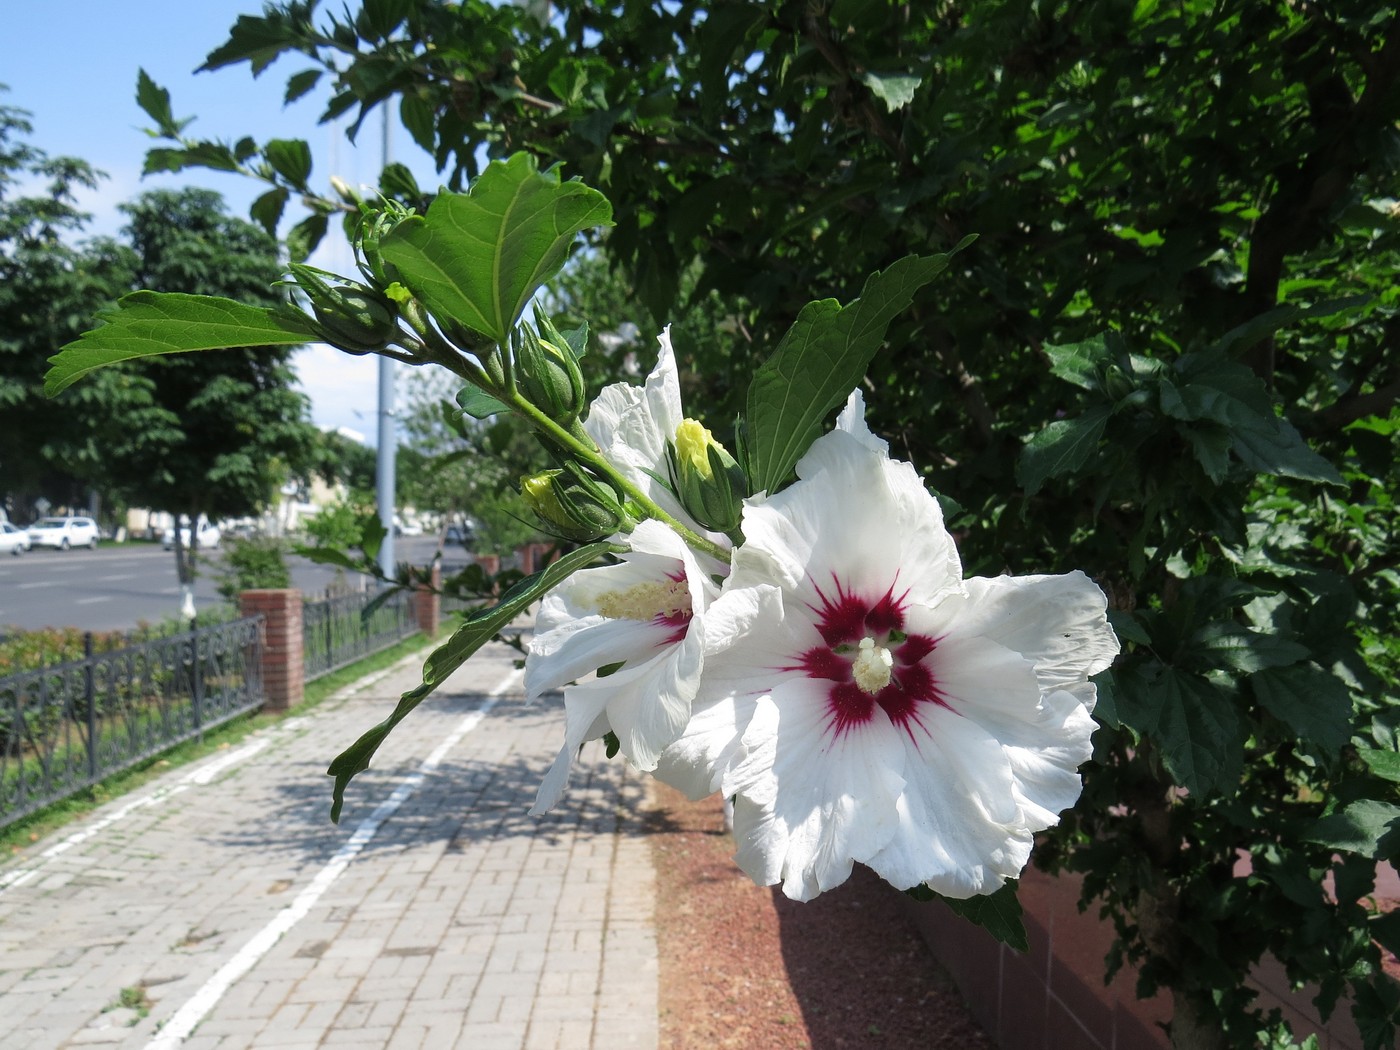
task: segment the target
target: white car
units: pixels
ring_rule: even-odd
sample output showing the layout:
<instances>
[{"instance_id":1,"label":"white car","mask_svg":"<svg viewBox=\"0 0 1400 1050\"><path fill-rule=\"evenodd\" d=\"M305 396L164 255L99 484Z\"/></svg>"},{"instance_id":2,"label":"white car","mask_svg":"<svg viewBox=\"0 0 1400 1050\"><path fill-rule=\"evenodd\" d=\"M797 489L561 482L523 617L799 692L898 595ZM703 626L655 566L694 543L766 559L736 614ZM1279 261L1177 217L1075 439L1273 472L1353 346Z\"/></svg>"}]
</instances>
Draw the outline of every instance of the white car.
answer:
<instances>
[{"instance_id":1,"label":"white car","mask_svg":"<svg viewBox=\"0 0 1400 1050\"><path fill-rule=\"evenodd\" d=\"M223 533L218 526L200 518L197 527L196 537L198 549L212 549L218 547ZM180 525L180 540L183 548L188 549L191 544L191 531L189 525ZM174 548L175 536L174 527L166 529L163 535L163 547L168 550Z\"/></svg>"},{"instance_id":2,"label":"white car","mask_svg":"<svg viewBox=\"0 0 1400 1050\"><path fill-rule=\"evenodd\" d=\"M21 553L30 549L30 541L26 531L6 522L0 522L0 554L7 552L17 556Z\"/></svg>"},{"instance_id":3,"label":"white car","mask_svg":"<svg viewBox=\"0 0 1400 1050\"><path fill-rule=\"evenodd\" d=\"M98 527L92 517L60 516L42 518L28 527L27 536L31 547L50 547L67 550L71 547L85 546L95 550L98 544L99 532Z\"/></svg>"}]
</instances>

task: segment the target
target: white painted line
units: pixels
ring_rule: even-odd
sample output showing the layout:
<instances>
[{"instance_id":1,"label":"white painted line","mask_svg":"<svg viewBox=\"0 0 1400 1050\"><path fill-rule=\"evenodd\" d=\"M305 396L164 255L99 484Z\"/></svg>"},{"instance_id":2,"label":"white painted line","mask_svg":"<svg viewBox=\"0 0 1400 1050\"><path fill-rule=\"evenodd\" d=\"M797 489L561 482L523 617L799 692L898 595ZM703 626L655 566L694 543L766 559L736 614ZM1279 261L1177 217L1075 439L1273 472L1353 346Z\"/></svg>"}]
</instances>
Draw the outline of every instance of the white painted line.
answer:
<instances>
[{"instance_id":1,"label":"white painted line","mask_svg":"<svg viewBox=\"0 0 1400 1050\"><path fill-rule=\"evenodd\" d=\"M261 751L271 743L271 736L251 742L201 764L175 782L135 799L104 817L83 828L40 853L30 867L17 869L0 875L0 896L10 889L34 878L42 867L52 860L138 810L164 801L182 792L192 785L206 786L218 774Z\"/></svg>"},{"instance_id":2,"label":"white painted line","mask_svg":"<svg viewBox=\"0 0 1400 1050\"><path fill-rule=\"evenodd\" d=\"M94 596L92 597L82 598L73 600L75 605L87 605L111 600L111 596Z\"/></svg>"},{"instance_id":3,"label":"white painted line","mask_svg":"<svg viewBox=\"0 0 1400 1050\"><path fill-rule=\"evenodd\" d=\"M31 589L51 585L50 581L40 581L38 582L25 583L17 585L17 589Z\"/></svg>"},{"instance_id":4,"label":"white painted line","mask_svg":"<svg viewBox=\"0 0 1400 1050\"><path fill-rule=\"evenodd\" d=\"M481 706L464 717L450 735L357 828L353 834L294 900L259 931L231 958L162 1026L158 1035L146 1045L146 1050L173 1050L183 1042L230 988L273 948L278 940L303 918L376 834L382 825L409 799L463 737L477 726L495 705L500 696L518 680L522 672L514 670L491 690Z\"/></svg>"},{"instance_id":5,"label":"white painted line","mask_svg":"<svg viewBox=\"0 0 1400 1050\"><path fill-rule=\"evenodd\" d=\"M96 578L100 582L107 582L134 579L137 574L131 573L116 574L108 575Z\"/></svg>"}]
</instances>

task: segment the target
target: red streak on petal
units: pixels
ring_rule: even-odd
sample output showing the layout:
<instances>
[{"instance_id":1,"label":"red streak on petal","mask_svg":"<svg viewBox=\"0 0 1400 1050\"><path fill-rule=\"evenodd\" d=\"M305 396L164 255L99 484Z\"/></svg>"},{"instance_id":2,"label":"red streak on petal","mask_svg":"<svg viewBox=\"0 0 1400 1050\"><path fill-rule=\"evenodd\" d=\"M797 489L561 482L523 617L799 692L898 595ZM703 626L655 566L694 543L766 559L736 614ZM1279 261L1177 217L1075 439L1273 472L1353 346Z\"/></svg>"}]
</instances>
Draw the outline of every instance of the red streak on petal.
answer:
<instances>
[{"instance_id":1,"label":"red streak on petal","mask_svg":"<svg viewBox=\"0 0 1400 1050\"><path fill-rule=\"evenodd\" d=\"M917 664L934 651L938 643L938 639L923 635L911 635L892 652L897 663L904 665Z\"/></svg>"},{"instance_id":2,"label":"red streak on petal","mask_svg":"<svg viewBox=\"0 0 1400 1050\"><path fill-rule=\"evenodd\" d=\"M852 682L846 682L831 687L827 702L830 725L837 737L855 727L869 722L873 714L875 698L865 692Z\"/></svg>"},{"instance_id":3,"label":"red streak on petal","mask_svg":"<svg viewBox=\"0 0 1400 1050\"><path fill-rule=\"evenodd\" d=\"M785 671L799 671L811 678L823 679L838 682L848 682L853 679L850 659L821 646L816 646L801 655L798 665L780 668Z\"/></svg>"},{"instance_id":4,"label":"red streak on petal","mask_svg":"<svg viewBox=\"0 0 1400 1050\"><path fill-rule=\"evenodd\" d=\"M874 635L886 634L890 631L902 628L904 621L902 602L903 596L896 600L893 595L893 585L868 612L865 619L865 626L868 632Z\"/></svg>"},{"instance_id":5,"label":"red streak on petal","mask_svg":"<svg viewBox=\"0 0 1400 1050\"><path fill-rule=\"evenodd\" d=\"M839 581L835 581L836 587L835 602L818 588L817 592L822 602L821 608L811 607L818 618L816 626L826 644L832 647L845 643L856 643L863 635L863 629L869 606L864 600L845 591Z\"/></svg>"},{"instance_id":6,"label":"red streak on petal","mask_svg":"<svg viewBox=\"0 0 1400 1050\"><path fill-rule=\"evenodd\" d=\"M659 614L653 618L652 622L668 632L662 640L657 643L657 648L677 644L685 639L694 614L689 610L685 610L666 614Z\"/></svg>"}]
</instances>

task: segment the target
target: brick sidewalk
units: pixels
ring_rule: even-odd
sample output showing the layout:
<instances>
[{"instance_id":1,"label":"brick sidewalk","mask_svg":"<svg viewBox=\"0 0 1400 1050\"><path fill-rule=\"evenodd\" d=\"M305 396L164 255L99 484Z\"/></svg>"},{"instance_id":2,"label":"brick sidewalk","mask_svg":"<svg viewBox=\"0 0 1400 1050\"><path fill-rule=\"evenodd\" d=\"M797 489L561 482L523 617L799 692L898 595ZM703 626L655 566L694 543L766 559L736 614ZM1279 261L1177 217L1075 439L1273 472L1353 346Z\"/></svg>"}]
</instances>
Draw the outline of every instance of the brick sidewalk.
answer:
<instances>
[{"instance_id":1,"label":"brick sidewalk","mask_svg":"<svg viewBox=\"0 0 1400 1050\"><path fill-rule=\"evenodd\" d=\"M19 1050L93 1046L235 1050L239 1048L560 1048L614 1047L653 1050L657 1044L656 946L653 925L654 874L638 811L644 797L643 779L589 748L560 809L538 821L525 812L562 736L562 708L556 702L525 708L508 649L485 650L406 720L381 748L372 769L351 784L340 826L329 824L328 759L390 711L399 694L419 681L419 657L410 658L373 683L264 730L225 753L173 771L0 865L0 1049ZM120 1004L124 996L149 1001L149 1013ZM446 746L437 766L424 770L425 759Z\"/></svg>"}]
</instances>

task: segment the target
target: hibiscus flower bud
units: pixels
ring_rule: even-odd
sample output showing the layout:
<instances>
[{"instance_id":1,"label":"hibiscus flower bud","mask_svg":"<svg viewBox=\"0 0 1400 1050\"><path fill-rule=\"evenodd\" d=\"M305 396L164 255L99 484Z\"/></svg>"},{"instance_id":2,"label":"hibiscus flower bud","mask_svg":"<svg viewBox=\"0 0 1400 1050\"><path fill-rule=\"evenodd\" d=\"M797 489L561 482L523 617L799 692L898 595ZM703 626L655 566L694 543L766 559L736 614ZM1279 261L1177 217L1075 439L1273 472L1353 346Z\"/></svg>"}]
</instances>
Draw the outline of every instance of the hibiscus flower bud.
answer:
<instances>
[{"instance_id":1,"label":"hibiscus flower bud","mask_svg":"<svg viewBox=\"0 0 1400 1050\"><path fill-rule=\"evenodd\" d=\"M709 430L696 420L685 418L677 428L674 440L668 447L672 479L678 497L689 514L704 528L729 533L740 524L743 500L748 494L747 479L741 467Z\"/></svg>"},{"instance_id":2,"label":"hibiscus flower bud","mask_svg":"<svg viewBox=\"0 0 1400 1050\"><path fill-rule=\"evenodd\" d=\"M558 345L555 341L541 338L534 328L526 322L519 330L519 342L515 351L518 386L525 397L555 420L566 421L577 418L584 406L585 386L577 361L567 345Z\"/></svg>"},{"instance_id":3,"label":"hibiscus flower bud","mask_svg":"<svg viewBox=\"0 0 1400 1050\"><path fill-rule=\"evenodd\" d=\"M297 285L308 297L317 322L317 334L327 342L350 354L365 354L385 349L399 333L396 306L389 298L370 288L356 283L329 283L322 275L323 271L300 264L290 264L289 268Z\"/></svg>"},{"instance_id":4,"label":"hibiscus flower bud","mask_svg":"<svg viewBox=\"0 0 1400 1050\"><path fill-rule=\"evenodd\" d=\"M521 493L527 504L551 529L576 542L589 542L619 531L629 529L635 524L611 491L572 466L569 470L552 469L522 478Z\"/></svg>"}]
</instances>

